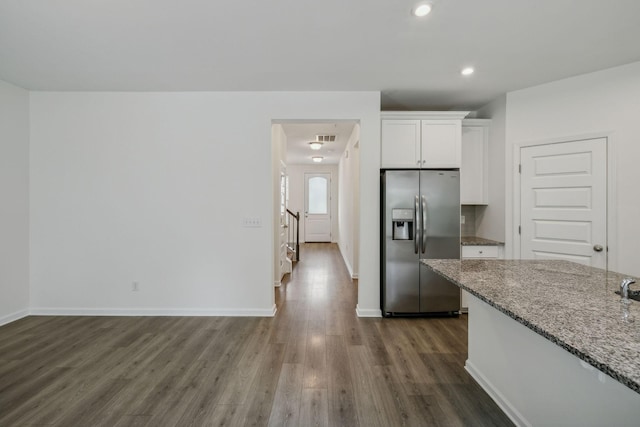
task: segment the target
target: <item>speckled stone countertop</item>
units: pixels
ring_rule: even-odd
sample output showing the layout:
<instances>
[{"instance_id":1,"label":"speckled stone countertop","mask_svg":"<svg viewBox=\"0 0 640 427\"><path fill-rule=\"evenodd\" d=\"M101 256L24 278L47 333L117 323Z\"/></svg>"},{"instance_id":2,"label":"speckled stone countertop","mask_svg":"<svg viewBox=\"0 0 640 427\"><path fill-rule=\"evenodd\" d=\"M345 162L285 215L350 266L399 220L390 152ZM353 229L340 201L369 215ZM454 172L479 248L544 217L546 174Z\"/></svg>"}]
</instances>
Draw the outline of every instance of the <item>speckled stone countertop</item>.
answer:
<instances>
[{"instance_id":1,"label":"speckled stone countertop","mask_svg":"<svg viewBox=\"0 0 640 427\"><path fill-rule=\"evenodd\" d=\"M502 242L492 240L479 237L471 236L462 236L461 239L461 245L464 246L501 246L505 244Z\"/></svg>"},{"instance_id":2,"label":"speckled stone countertop","mask_svg":"<svg viewBox=\"0 0 640 427\"><path fill-rule=\"evenodd\" d=\"M421 261L436 272L449 279L465 290L635 391L640 393L640 302L632 301L627 311L636 322L630 323L622 321L624 305L620 303L621 297L614 293L625 275L589 267L566 261L538 260L428 260ZM632 288L639 289L635 283Z\"/></svg>"}]
</instances>

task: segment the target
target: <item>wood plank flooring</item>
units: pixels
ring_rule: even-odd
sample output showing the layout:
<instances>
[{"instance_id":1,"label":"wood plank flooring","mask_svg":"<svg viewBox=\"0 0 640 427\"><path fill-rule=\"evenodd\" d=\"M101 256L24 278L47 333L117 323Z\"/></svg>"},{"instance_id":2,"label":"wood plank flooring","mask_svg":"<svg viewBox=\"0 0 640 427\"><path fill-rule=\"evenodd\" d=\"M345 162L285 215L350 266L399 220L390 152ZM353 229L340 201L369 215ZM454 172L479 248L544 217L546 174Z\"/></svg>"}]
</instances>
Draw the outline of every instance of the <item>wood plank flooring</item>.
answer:
<instances>
[{"instance_id":1,"label":"wood plank flooring","mask_svg":"<svg viewBox=\"0 0 640 427\"><path fill-rule=\"evenodd\" d=\"M357 284L351 281L335 244L306 244L288 282L275 291L278 312L275 318L202 317L28 317L0 328L0 426L403 426L492 426L513 425L463 368L467 349L467 318L380 319L356 318Z\"/></svg>"}]
</instances>

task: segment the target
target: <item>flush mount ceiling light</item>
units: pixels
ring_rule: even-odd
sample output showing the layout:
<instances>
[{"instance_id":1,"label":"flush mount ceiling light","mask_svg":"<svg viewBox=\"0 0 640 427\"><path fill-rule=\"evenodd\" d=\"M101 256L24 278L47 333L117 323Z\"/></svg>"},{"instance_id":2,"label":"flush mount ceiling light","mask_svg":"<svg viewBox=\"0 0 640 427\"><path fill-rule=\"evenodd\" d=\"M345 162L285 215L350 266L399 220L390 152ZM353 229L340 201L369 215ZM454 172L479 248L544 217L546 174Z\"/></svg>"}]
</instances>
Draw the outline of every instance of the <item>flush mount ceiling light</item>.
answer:
<instances>
[{"instance_id":1,"label":"flush mount ceiling light","mask_svg":"<svg viewBox=\"0 0 640 427\"><path fill-rule=\"evenodd\" d=\"M309 145L312 150L318 150L322 147L323 143L319 141L312 141L314 142L309 142Z\"/></svg>"},{"instance_id":2,"label":"flush mount ceiling light","mask_svg":"<svg viewBox=\"0 0 640 427\"><path fill-rule=\"evenodd\" d=\"M423 17L427 15L431 12L431 7L429 4L423 3L422 4L415 5L417 6L412 10L412 14L417 17Z\"/></svg>"},{"instance_id":3,"label":"flush mount ceiling light","mask_svg":"<svg viewBox=\"0 0 640 427\"><path fill-rule=\"evenodd\" d=\"M323 161L323 157L321 156L313 156L312 158L313 162L318 163L322 162Z\"/></svg>"},{"instance_id":4,"label":"flush mount ceiling light","mask_svg":"<svg viewBox=\"0 0 640 427\"><path fill-rule=\"evenodd\" d=\"M468 76L474 73L474 68L470 67L466 67L461 70L461 74L465 76Z\"/></svg>"}]
</instances>

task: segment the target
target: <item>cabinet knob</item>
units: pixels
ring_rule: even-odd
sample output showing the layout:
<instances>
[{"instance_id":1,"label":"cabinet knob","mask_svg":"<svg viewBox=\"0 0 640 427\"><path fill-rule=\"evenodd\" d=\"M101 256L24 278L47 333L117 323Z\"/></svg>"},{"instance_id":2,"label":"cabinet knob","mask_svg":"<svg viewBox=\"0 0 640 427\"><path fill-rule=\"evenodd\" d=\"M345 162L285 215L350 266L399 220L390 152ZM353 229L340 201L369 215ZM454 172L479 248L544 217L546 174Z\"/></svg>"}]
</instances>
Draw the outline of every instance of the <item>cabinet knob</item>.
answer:
<instances>
[{"instance_id":1,"label":"cabinet knob","mask_svg":"<svg viewBox=\"0 0 640 427\"><path fill-rule=\"evenodd\" d=\"M416 163L418 166L420 165L420 161L419 159Z\"/></svg>"}]
</instances>

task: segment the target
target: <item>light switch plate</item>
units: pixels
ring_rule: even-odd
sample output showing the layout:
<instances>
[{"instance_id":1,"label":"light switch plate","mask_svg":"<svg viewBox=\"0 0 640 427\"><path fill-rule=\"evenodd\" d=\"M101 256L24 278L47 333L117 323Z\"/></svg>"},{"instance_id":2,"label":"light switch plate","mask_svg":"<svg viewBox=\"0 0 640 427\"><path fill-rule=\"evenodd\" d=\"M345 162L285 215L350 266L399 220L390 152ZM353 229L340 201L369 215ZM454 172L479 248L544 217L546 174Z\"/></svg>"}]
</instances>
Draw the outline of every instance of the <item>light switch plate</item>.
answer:
<instances>
[{"instance_id":1,"label":"light switch plate","mask_svg":"<svg viewBox=\"0 0 640 427\"><path fill-rule=\"evenodd\" d=\"M243 220L243 227L247 227L251 228L262 227L262 225L261 218L257 217L244 217Z\"/></svg>"}]
</instances>

